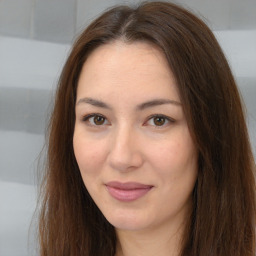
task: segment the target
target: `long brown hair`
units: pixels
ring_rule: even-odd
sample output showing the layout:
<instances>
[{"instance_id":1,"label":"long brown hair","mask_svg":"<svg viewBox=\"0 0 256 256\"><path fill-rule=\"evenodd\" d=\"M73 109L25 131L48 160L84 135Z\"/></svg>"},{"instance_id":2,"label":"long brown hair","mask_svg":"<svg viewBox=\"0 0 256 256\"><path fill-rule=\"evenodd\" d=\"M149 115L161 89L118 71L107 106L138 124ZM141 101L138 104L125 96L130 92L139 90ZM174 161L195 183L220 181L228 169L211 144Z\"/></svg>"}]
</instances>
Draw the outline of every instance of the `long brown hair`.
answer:
<instances>
[{"instance_id":1,"label":"long brown hair","mask_svg":"<svg viewBox=\"0 0 256 256\"><path fill-rule=\"evenodd\" d=\"M241 102L235 82L223 53L213 34L202 21L186 10L174 4L163 2L143 3L135 8L124 6L115 7L105 12L84 31L75 43L61 75L56 95L55 104L49 127L48 158L44 182L42 186L42 196L39 226L40 256L97 256L115 256L116 238L114 227L108 223L89 195L83 183L74 155L72 142L74 129L75 117L76 87L81 69L89 54L100 45L110 43L115 40L122 40L128 43L139 41L150 42L164 53L171 69L176 78L182 103L192 137L199 152L199 164L198 177L193 194L193 210L184 234L181 256L255 256L255 186L254 173L255 165L250 146Z\"/></svg>"}]
</instances>

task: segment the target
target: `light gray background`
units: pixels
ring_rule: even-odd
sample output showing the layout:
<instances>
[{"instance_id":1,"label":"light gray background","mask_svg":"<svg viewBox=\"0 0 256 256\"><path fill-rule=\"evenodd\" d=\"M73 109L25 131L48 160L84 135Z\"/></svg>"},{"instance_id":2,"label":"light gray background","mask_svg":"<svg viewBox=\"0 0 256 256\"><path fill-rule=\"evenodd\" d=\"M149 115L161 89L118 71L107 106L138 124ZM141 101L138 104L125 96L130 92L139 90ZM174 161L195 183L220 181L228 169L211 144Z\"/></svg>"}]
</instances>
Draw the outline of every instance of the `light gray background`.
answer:
<instances>
[{"instance_id":1,"label":"light gray background","mask_svg":"<svg viewBox=\"0 0 256 256\"><path fill-rule=\"evenodd\" d=\"M29 239L28 233L32 216L36 205L37 181L35 173L37 168L38 156L43 146L45 129L51 108L51 104L59 74L74 39L92 19L108 7L117 4L135 4L140 1L102 0L0 0L0 256L19 256L36 255L34 242L35 238L32 225ZM187 7L203 18L214 31L230 63L247 107L247 114L248 126L255 156L256 148L256 11L256 0L184 0L175 2Z\"/></svg>"}]
</instances>

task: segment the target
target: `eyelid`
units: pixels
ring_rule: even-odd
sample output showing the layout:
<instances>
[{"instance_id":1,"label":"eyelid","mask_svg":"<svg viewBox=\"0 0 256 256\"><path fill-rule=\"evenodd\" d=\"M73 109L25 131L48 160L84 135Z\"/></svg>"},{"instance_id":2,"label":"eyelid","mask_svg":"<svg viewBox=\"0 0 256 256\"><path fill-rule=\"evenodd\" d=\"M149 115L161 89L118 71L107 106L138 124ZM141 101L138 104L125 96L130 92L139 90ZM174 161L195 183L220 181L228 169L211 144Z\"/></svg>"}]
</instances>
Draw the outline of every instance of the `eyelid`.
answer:
<instances>
[{"instance_id":1,"label":"eyelid","mask_svg":"<svg viewBox=\"0 0 256 256\"><path fill-rule=\"evenodd\" d=\"M83 121L87 121L90 117L99 116L106 118L101 114L97 113L92 113L90 114L82 115L81 120Z\"/></svg>"},{"instance_id":2,"label":"eyelid","mask_svg":"<svg viewBox=\"0 0 256 256\"><path fill-rule=\"evenodd\" d=\"M84 122L88 123L86 124L88 125L96 127L100 127L105 125L109 125L110 123L107 118L103 115L99 113L93 113L85 115L84 114L81 118L81 121ZM163 118L168 122L166 125L166 123L162 125L150 125L149 123L149 126L153 126L155 128L160 129L166 127L168 124L173 123L177 120L163 114L152 114L154 115L150 115L147 119L146 122L143 123L143 126L147 126L147 123L152 119L158 117ZM104 124L101 125L93 124L90 122L89 123L89 119L97 116L104 118ZM107 121L107 124L105 124L105 121Z\"/></svg>"},{"instance_id":3,"label":"eyelid","mask_svg":"<svg viewBox=\"0 0 256 256\"><path fill-rule=\"evenodd\" d=\"M92 114L83 115L81 119L82 122L88 122L88 125L98 127L105 125L107 124L98 125L94 124L91 124L89 121L90 118L98 116L103 118L108 122L107 126L108 125L110 124L106 117L103 115L99 113L90 113Z\"/></svg>"},{"instance_id":4,"label":"eyelid","mask_svg":"<svg viewBox=\"0 0 256 256\"><path fill-rule=\"evenodd\" d=\"M150 116L147 118L147 120L143 125L146 123L147 123L153 118L160 117L165 119L170 123L174 123L176 120L170 117L163 114L154 114ZM165 124L160 126L154 125L150 125L152 126L159 129L165 127L166 127L167 124Z\"/></svg>"}]
</instances>

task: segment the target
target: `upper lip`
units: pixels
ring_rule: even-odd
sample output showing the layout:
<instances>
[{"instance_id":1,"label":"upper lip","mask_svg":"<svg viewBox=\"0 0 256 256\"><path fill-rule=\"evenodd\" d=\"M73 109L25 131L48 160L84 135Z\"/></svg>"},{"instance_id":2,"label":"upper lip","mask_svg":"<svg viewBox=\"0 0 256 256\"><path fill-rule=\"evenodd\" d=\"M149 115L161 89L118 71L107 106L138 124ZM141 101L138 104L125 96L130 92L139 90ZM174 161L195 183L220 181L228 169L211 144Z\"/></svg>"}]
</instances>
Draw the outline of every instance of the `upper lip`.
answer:
<instances>
[{"instance_id":1,"label":"upper lip","mask_svg":"<svg viewBox=\"0 0 256 256\"><path fill-rule=\"evenodd\" d=\"M106 187L107 186L123 190L127 190L140 189L148 189L153 187L152 185L140 184L142 183L134 182L128 182L124 183L116 181L113 181L106 183Z\"/></svg>"}]
</instances>

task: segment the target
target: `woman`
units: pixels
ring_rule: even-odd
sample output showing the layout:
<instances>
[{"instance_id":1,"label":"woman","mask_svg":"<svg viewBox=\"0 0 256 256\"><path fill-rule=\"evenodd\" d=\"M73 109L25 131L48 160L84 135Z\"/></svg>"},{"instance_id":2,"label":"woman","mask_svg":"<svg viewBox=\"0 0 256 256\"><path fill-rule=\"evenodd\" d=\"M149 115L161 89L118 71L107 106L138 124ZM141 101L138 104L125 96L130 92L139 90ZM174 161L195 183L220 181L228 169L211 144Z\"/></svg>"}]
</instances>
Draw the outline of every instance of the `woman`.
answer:
<instances>
[{"instance_id":1,"label":"woman","mask_svg":"<svg viewBox=\"0 0 256 256\"><path fill-rule=\"evenodd\" d=\"M123 6L108 10L92 23L82 34L75 43L61 75L54 108L49 129L48 164L43 190L43 197L39 228L41 255L53 256L62 255L103 255L127 256L131 255L228 256L255 255L255 202L254 163L239 95L228 64L213 34L203 22L187 11L173 4L161 2L142 3L137 9Z\"/></svg>"}]
</instances>

